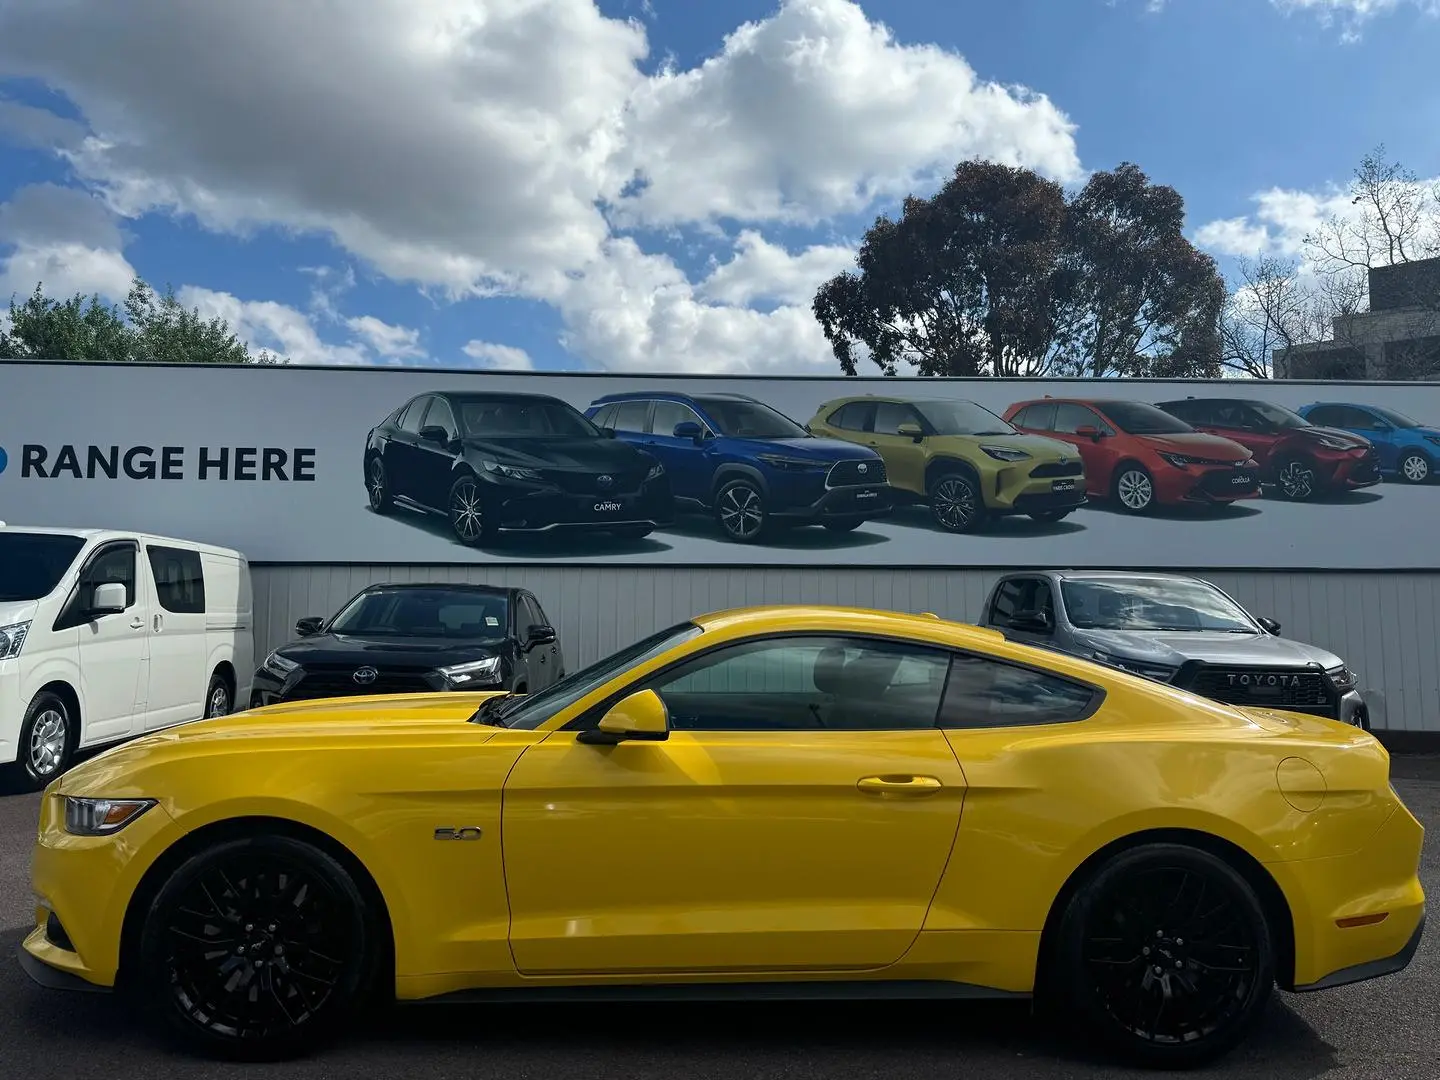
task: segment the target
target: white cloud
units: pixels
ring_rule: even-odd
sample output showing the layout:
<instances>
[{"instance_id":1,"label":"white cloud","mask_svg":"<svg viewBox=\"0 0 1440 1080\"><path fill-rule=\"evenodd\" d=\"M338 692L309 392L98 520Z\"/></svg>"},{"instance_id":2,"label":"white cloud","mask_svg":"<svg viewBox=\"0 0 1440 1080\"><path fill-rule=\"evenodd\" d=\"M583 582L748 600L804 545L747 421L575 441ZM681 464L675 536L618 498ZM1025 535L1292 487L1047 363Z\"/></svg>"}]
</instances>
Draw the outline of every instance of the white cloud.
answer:
<instances>
[{"instance_id":1,"label":"white cloud","mask_svg":"<svg viewBox=\"0 0 1440 1080\"><path fill-rule=\"evenodd\" d=\"M525 350L517 347L471 339L462 349L465 354L483 367L495 370L514 371L533 370L535 366L532 359Z\"/></svg>"},{"instance_id":2,"label":"white cloud","mask_svg":"<svg viewBox=\"0 0 1440 1080\"><path fill-rule=\"evenodd\" d=\"M306 315L297 309L275 302L242 300L232 294L187 285L177 292L177 299L188 309L197 309L205 319L217 317L224 319L239 338L247 343L253 351L269 350L299 364L318 365L359 365L372 362L372 358L362 343L336 345L323 341Z\"/></svg>"},{"instance_id":3,"label":"white cloud","mask_svg":"<svg viewBox=\"0 0 1440 1080\"><path fill-rule=\"evenodd\" d=\"M114 302L122 300L129 290L135 271L120 251L91 248L82 244L62 242L42 245L19 244L0 264L0 305L7 305L12 296L21 302L33 292L37 284L43 283L46 295L64 300L76 294L99 295L103 300Z\"/></svg>"},{"instance_id":4,"label":"white cloud","mask_svg":"<svg viewBox=\"0 0 1440 1080\"><path fill-rule=\"evenodd\" d=\"M8 202L0 205L0 248L8 248L0 262L0 305L6 305L13 295L21 299L30 294L38 283L44 283L47 294L55 298L97 294L107 301L117 301L125 297L136 272L122 253L123 236L115 219L99 200L80 190L39 183L16 190Z\"/></svg>"},{"instance_id":5,"label":"white cloud","mask_svg":"<svg viewBox=\"0 0 1440 1080\"><path fill-rule=\"evenodd\" d=\"M419 342L420 332L416 329L389 324L373 316L365 315L344 320L346 326L369 345L380 357L389 360L423 359L428 355Z\"/></svg>"},{"instance_id":6,"label":"white cloud","mask_svg":"<svg viewBox=\"0 0 1440 1080\"><path fill-rule=\"evenodd\" d=\"M689 70L641 71L650 49L642 22L607 18L588 0L369 0L363 10L312 0L131 0L6 0L0 7L0 75L40 78L75 102L90 135L63 151L79 177L125 216L162 212L192 217L208 229L242 234L264 226L323 235L383 275L455 297L504 293L553 303L566 319L565 343L590 362L620 368L784 371L835 364L808 308L814 286L849 262L849 251L822 244L791 255L752 228L775 222L817 223L926 184L969 155L1022 164L1063 180L1081 176L1072 124L1052 102L1025 89L983 81L959 55L935 46L902 44L849 0L780 0L773 15L735 30L717 55ZM327 346L298 309L230 299L251 328L297 359L420 347L352 325L353 343ZM734 259L694 283L668 258L612 231L635 224L715 227L741 225ZM317 281L311 312L340 326L334 281Z\"/></svg>"}]
</instances>

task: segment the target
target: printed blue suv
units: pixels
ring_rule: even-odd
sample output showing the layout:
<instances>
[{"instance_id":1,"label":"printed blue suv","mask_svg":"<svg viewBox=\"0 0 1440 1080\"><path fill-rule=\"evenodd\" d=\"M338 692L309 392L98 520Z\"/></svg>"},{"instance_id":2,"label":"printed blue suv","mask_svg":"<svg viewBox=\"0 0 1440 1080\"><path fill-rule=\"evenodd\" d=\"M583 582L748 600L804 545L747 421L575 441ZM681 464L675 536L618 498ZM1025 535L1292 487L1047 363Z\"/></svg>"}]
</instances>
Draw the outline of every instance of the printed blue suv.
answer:
<instances>
[{"instance_id":1,"label":"printed blue suv","mask_svg":"<svg viewBox=\"0 0 1440 1080\"><path fill-rule=\"evenodd\" d=\"M1440 427L1424 424L1395 410L1379 406L1350 403L1320 402L1302 406L1297 412L1312 424L1347 430L1368 438L1378 452L1380 473L1414 484L1431 482L1440 464Z\"/></svg>"},{"instance_id":2,"label":"printed blue suv","mask_svg":"<svg viewBox=\"0 0 1440 1080\"><path fill-rule=\"evenodd\" d=\"M660 460L669 476L677 508L712 514L729 540L745 543L758 541L782 526L817 524L836 532L849 532L867 520L888 514L894 504L883 461L875 451L846 442L815 437L799 424L754 398L730 392L692 395L664 392L629 392L601 396L585 412L594 423Z\"/></svg>"}]
</instances>

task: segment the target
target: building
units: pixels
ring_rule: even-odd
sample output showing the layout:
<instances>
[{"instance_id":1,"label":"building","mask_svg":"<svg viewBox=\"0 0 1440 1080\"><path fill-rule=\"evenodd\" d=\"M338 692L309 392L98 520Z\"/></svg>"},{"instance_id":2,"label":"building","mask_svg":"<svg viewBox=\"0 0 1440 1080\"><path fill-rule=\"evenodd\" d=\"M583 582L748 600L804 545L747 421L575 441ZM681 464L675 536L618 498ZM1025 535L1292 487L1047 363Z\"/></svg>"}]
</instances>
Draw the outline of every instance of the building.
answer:
<instances>
[{"instance_id":1,"label":"building","mask_svg":"<svg viewBox=\"0 0 1440 1080\"><path fill-rule=\"evenodd\" d=\"M1440 377L1440 257L1369 269L1368 273L1370 302L1368 311L1333 318L1331 339L1274 351L1272 362L1276 379L1335 380L1434 380Z\"/></svg>"}]
</instances>

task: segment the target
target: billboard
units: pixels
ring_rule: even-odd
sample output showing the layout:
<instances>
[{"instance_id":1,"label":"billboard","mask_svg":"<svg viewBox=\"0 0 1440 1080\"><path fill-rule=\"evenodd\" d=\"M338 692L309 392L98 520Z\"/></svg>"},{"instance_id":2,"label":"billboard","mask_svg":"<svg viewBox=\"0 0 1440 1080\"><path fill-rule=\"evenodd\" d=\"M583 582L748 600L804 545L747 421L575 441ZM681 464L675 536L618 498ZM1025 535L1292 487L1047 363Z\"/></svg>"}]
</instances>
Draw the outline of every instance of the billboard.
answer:
<instances>
[{"instance_id":1,"label":"billboard","mask_svg":"<svg viewBox=\"0 0 1440 1080\"><path fill-rule=\"evenodd\" d=\"M1440 388L1431 384L792 378L446 372L415 369L110 365L0 362L0 519L12 525L127 528L235 547L259 562L998 567L1022 565L1152 568L1433 569L1440 565Z\"/></svg>"}]
</instances>

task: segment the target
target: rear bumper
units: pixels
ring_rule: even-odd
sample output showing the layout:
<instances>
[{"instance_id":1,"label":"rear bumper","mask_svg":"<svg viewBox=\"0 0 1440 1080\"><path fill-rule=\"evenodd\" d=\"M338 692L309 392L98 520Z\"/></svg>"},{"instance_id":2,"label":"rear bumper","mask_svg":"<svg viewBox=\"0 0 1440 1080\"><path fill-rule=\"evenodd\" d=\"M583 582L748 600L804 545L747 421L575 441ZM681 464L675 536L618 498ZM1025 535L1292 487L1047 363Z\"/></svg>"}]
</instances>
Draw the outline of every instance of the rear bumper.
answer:
<instances>
[{"instance_id":1,"label":"rear bumper","mask_svg":"<svg viewBox=\"0 0 1440 1080\"><path fill-rule=\"evenodd\" d=\"M1321 991L1383 977L1398 973L1406 968L1417 953L1424 934L1426 919L1423 913L1409 940L1400 951L1389 957L1363 962L1333 972L1316 982L1295 986L1292 992L1301 993Z\"/></svg>"}]
</instances>

